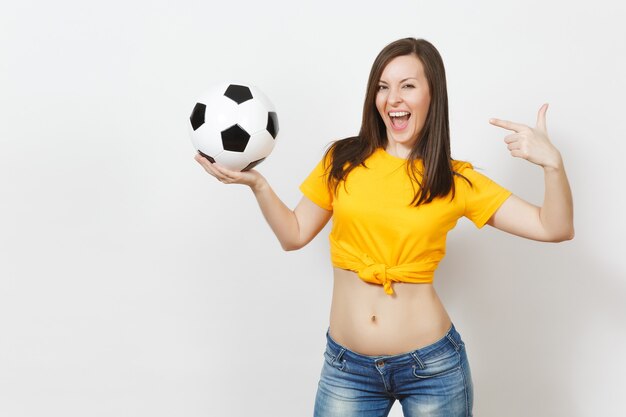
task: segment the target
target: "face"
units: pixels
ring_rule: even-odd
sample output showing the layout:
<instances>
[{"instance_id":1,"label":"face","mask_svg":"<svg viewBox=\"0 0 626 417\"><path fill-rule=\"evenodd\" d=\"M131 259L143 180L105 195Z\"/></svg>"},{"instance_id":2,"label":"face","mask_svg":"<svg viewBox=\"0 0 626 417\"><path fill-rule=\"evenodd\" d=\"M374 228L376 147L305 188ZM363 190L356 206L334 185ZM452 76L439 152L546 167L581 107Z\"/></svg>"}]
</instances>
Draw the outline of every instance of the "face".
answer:
<instances>
[{"instance_id":1,"label":"face","mask_svg":"<svg viewBox=\"0 0 626 417\"><path fill-rule=\"evenodd\" d=\"M430 104L430 94L427 80L424 74L423 65L415 54L399 56L390 61L384 69L380 77L376 99L376 107L386 127L388 141L397 143L410 148L415 144L418 135L424 125Z\"/></svg>"}]
</instances>

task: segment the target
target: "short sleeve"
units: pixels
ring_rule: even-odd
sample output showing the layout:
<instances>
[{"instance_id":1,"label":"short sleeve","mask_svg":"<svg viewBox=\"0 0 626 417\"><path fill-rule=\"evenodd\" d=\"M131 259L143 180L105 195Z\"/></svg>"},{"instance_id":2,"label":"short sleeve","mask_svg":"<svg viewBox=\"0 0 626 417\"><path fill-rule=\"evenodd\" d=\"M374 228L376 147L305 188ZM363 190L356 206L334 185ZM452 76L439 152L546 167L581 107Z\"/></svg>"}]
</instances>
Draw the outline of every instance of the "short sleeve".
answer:
<instances>
[{"instance_id":1,"label":"short sleeve","mask_svg":"<svg viewBox=\"0 0 626 417\"><path fill-rule=\"evenodd\" d=\"M327 210L332 211L333 209L333 195L327 185L327 180L325 159L323 158L308 176L301 184L299 188L305 196L319 206Z\"/></svg>"},{"instance_id":2,"label":"short sleeve","mask_svg":"<svg viewBox=\"0 0 626 417\"><path fill-rule=\"evenodd\" d=\"M472 183L471 187L462 177L460 181L463 185L463 195L465 206L464 216L471 220L478 228L482 228L504 202L512 193L507 189L501 186L486 176L474 170L470 163L465 162L456 170Z\"/></svg>"}]
</instances>

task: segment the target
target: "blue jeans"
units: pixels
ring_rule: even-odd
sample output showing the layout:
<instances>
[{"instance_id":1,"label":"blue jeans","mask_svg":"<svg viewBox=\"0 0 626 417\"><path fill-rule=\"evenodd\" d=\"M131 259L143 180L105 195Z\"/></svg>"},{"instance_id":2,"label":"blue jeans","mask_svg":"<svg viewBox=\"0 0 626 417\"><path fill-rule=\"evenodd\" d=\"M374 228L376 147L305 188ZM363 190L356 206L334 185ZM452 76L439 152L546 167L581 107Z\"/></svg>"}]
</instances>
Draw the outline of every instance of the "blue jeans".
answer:
<instances>
[{"instance_id":1,"label":"blue jeans","mask_svg":"<svg viewBox=\"0 0 626 417\"><path fill-rule=\"evenodd\" d=\"M388 356L368 356L353 352L334 341L327 332L327 345L324 354L325 359L318 387L315 403L314 417L386 417L396 399L400 401L405 417L431 416L450 417L472 417L473 385L464 343L453 324L444 337L430 345L407 353Z\"/></svg>"}]
</instances>

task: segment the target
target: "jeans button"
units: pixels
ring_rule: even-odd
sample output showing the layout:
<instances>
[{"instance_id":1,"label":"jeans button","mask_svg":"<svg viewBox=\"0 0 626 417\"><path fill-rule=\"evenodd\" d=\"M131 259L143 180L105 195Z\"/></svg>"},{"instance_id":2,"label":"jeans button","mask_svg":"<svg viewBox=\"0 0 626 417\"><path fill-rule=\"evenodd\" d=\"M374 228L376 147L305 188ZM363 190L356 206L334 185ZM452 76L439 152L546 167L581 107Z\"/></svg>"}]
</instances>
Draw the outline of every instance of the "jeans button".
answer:
<instances>
[{"instance_id":1,"label":"jeans button","mask_svg":"<svg viewBox=\"0 0 626 417\"><path fill-rule=\"evenodd\" d=\"M383 360L378 360L376 363L377 366L379 367L383 367L385 363L384 362Z\"/></svg>"}]
</instances>

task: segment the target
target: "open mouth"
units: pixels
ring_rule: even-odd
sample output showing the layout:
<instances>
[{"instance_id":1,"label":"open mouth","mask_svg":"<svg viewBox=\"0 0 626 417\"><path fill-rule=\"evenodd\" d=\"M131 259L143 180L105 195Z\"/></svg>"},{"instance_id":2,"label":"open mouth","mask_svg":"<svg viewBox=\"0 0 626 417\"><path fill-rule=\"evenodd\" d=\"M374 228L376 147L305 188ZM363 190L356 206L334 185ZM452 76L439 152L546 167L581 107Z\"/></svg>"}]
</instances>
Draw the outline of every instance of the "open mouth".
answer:
<instances>
[{"instance_id":1,"label":"open mouth","mask_svg":"<svg viewBox=\"0 0 626 417\"><path fill-rule=\"evenodd\" d=\"M409 112L403 111L397 112L389 112L388 114L390 118L393 128L397 130L403 130L408 125L408 121L411 115Z\"/></svg>"}]
</instances>

